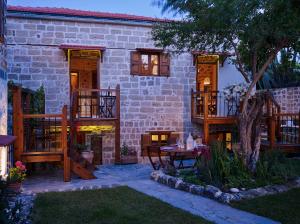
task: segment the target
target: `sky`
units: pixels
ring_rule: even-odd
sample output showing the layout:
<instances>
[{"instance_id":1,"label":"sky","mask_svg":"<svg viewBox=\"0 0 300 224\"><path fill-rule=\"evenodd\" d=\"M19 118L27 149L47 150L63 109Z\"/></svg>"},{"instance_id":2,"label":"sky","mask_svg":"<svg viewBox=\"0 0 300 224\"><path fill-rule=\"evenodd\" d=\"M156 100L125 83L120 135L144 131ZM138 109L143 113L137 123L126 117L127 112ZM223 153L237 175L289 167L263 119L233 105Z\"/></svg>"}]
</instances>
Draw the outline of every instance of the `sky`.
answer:
<instances>
[{"instance_id":1,"label":"sky","mask_svg":"<svg viewBox=\"0 0 300 224\"><path fill-rule=\"evenodd\" d=\"M119 13L123 13L137 15L148 16L158 18L173 18L172 14L163 14L162 16L161 10L158 6L154 4L154 0L8 0L8 5L29 6L37 7L35 6L44 7L62 7L66 8L86 10L93 11L108 12Z\"/></svg>"}]
</instances>

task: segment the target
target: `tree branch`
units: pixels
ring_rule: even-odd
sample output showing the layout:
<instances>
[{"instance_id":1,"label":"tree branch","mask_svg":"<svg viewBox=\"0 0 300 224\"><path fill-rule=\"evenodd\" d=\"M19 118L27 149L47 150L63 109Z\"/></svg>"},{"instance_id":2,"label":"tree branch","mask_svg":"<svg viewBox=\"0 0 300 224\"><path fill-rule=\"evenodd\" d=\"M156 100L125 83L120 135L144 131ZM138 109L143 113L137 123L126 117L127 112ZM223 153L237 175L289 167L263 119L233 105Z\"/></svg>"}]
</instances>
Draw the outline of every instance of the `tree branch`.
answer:
<instances>
[{"instance_id":1,"label":"tree branch","mask_svg":"<svg viewBox=\"0 0 300 224\"><path fill-rule=\"evenodd\" d=\"M242 113L244 113L245 112L247 107L247 103L245 103L249 100L251 93L256 85L257 83L263 75L266 70L271 63L272 63L280 49L282 48L280 46L280 48L278 47L271 53L267 60L258 72L255 74L254 75L253 81L251 83L245 96L242 109Z\"/></svg>"},{"instance_id":2,"label":"tree branch","mask_svg":"<svg viewBox=\"0 0 300 224\"><path fill-rule=\"evenodd\" d=\"M233 40L230 40L230 42L232 45L234 49L236 56L237 65L236 63L235 65L238 71L240 71L244 78L247 83L250 83L250 81L248 77L248 75L244 69L242 65L241 57L236 45Z\"/></svg>"}]
</instances>

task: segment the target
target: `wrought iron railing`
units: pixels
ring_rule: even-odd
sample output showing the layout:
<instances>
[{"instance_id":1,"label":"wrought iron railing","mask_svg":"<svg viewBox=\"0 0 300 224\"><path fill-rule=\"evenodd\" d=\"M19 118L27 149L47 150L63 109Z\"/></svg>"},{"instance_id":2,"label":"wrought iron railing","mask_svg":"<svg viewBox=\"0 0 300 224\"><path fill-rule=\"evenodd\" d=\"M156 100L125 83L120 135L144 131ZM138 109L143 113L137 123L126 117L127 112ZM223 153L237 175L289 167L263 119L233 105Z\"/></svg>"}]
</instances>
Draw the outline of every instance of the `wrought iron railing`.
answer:
<instances>
[{"instance_id":1,"label":"wrought iron railing","mask_svg":"<svg viewBox=\"0 0 300 224\"><path fill-rule=\"evenodd\" d=\"M194 92L192 89L191 96L191 108L192 118L199 118L207 116L208 117L224 117L237 116L239 112L240 108L240 98L238 94L233 95L229 96L226 95L222 92L214 91L208 92L198 91Z\"/></svg>"},{"instance_id":2,"label":"wrought iron railing","mask_svg":"<svg viewBox=\"0 0 300 224\"><path fill-rule=\"evenodd\" d=\"M91 119L116 119L118 116L118 107L120 99L119 98L119 88L115 89L79 89L74 91L72 97L72 112L73 118L78 119L86 118Z\"/></svg>"}]
</instances>

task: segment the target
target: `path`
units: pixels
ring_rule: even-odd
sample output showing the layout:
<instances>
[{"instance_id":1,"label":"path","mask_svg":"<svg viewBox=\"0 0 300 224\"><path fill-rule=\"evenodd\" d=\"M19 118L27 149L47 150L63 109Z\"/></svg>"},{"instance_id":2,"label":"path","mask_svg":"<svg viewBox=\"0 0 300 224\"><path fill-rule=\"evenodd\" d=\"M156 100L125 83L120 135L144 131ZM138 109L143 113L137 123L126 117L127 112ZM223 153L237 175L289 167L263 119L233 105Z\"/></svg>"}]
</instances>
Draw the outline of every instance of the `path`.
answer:
<instances>
[{"instance_id":1,"label":"path","mask_svg":"<svg viewBox=\"0 0 300 224\"><path fill-rule=\"evenodd\" d=\"M80 179L74 179L69 183L65 183L58 179L56 175L46 177L36 177L28 179L24 184L24 192L30 192L59 191L82 189L90 189L102 187L110 187L126 185L136 190L159 199L174 206L219 224L274 224L278 222L246 212L235 209L231 207L206 198L170 188L159 184L149 179L151 168L148 166L138 164L140 165L114 166L104 166L94 173L98 179L85 181Z\"/></svg>"}]
</instances>

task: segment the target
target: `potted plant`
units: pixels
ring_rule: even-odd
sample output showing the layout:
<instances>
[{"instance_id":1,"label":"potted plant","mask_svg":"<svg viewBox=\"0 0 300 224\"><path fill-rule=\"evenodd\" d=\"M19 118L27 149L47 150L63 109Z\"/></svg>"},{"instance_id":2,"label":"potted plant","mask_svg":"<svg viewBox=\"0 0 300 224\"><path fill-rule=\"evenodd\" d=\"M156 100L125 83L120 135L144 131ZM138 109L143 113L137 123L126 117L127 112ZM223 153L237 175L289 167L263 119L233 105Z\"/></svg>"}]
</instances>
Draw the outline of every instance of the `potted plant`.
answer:
<instances>
[{"instance_id":1,"label":"potted plant","mask_svg":"<svg viewBox=\"0 0 300 224\"><path fill-rule=\"evenodd\" d=\"M122 145L121 150L121 164L134 164L138 162L137 155L136 151L133 150L129 148L127 144L126 143L125 141Z\"/></svg>"},{"instance_id":2,"label":"potted plant","mask_svg":"<svg viewBox=\"0 0 300 224\"><path fill-rule=\"evenodd\" d=\"M93 163L94 153L92 150L90 150L88 146L84 144L76 144L76 148L77 150L81 155L84 159L86 159L89 163Z\"/></svg>"},{"instance_id":3,"label":"potted plant","mask_svg":"<svg viewBox=\"0 0 300 224\"><path fill-rule=\"evenodd\" d=\"M7 180L8 184L7 188L12 192L16 193L20 193L21 186L26 176L26 167L21 161L18 161L15 163L15 167L9 169L9 175Z\"/></svg>"}]
</instances>

